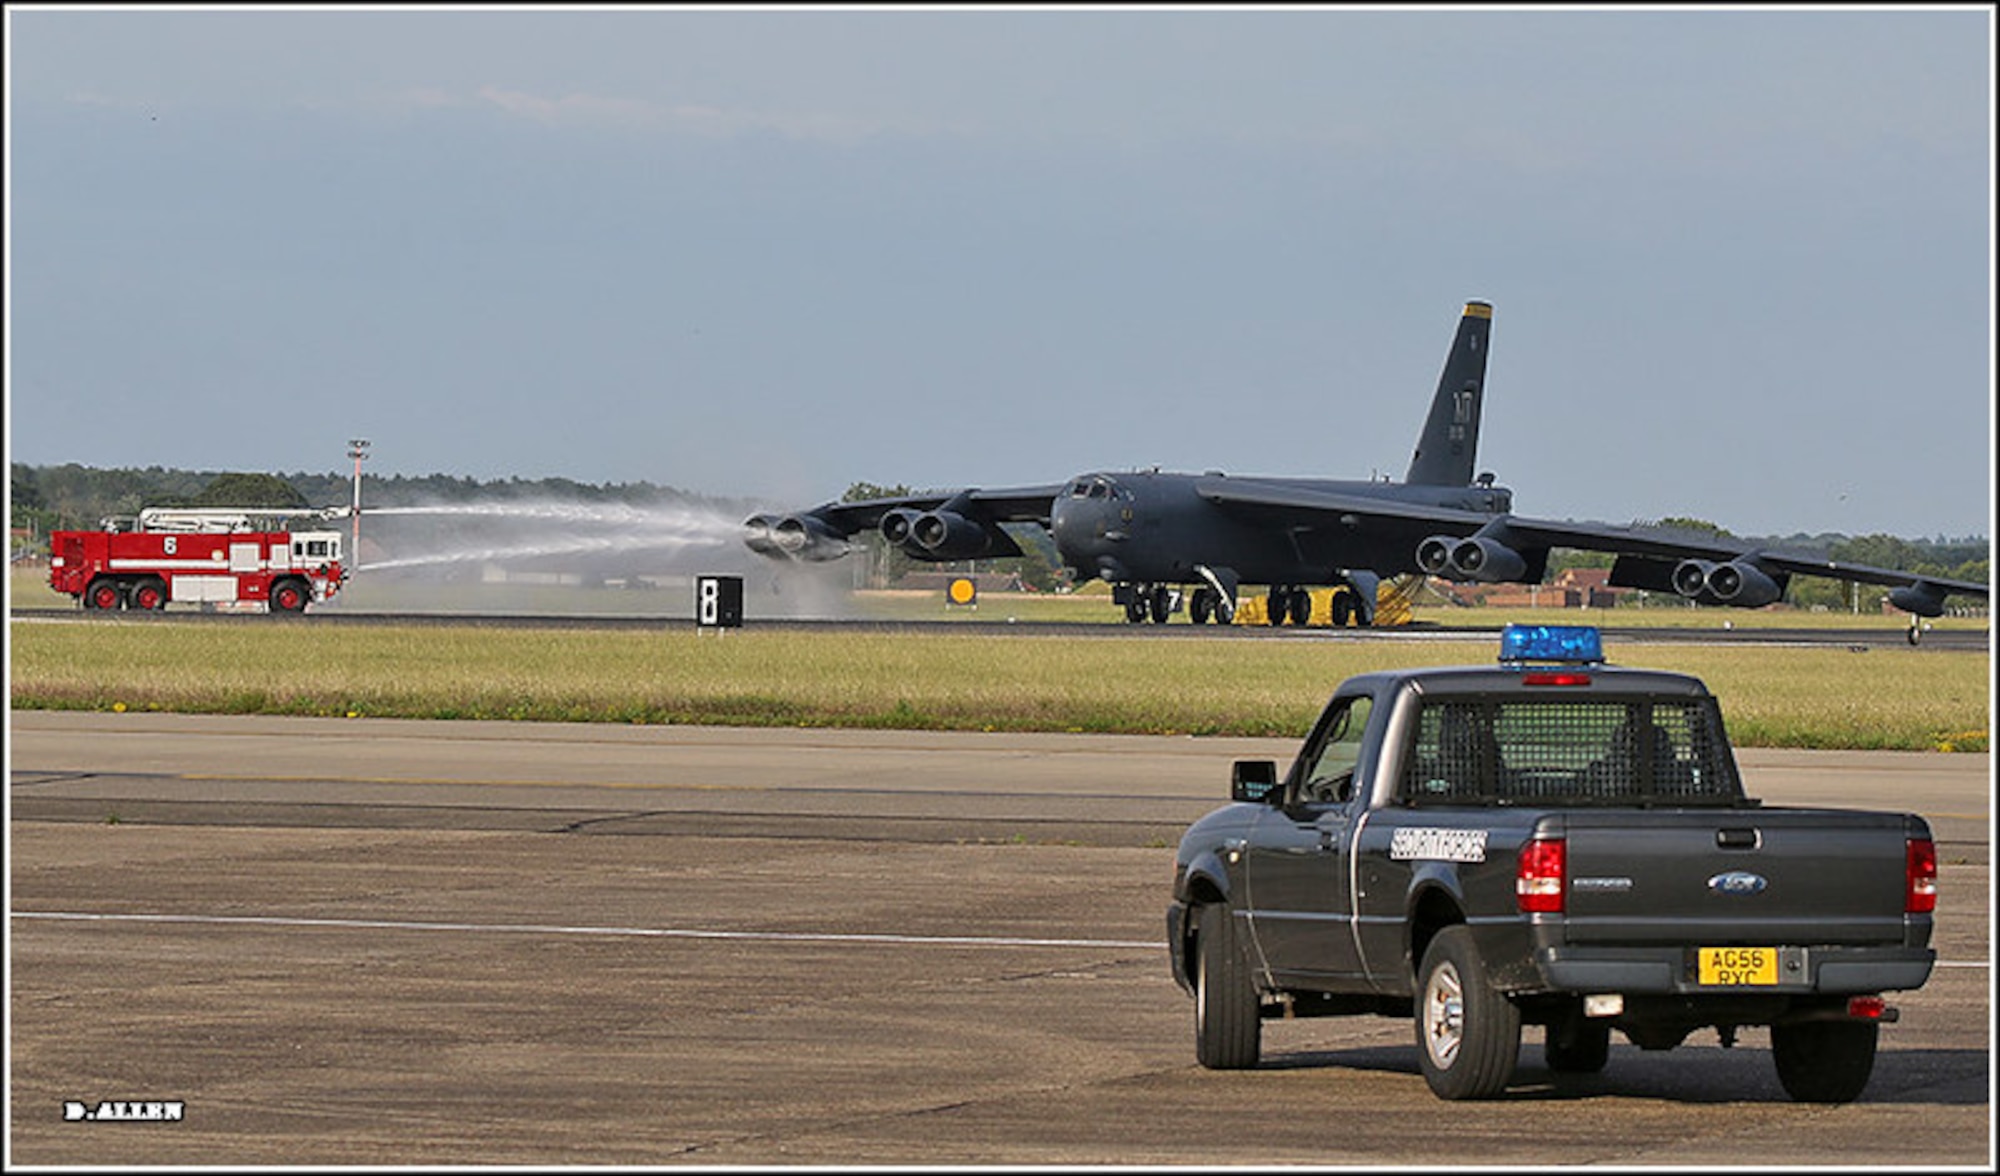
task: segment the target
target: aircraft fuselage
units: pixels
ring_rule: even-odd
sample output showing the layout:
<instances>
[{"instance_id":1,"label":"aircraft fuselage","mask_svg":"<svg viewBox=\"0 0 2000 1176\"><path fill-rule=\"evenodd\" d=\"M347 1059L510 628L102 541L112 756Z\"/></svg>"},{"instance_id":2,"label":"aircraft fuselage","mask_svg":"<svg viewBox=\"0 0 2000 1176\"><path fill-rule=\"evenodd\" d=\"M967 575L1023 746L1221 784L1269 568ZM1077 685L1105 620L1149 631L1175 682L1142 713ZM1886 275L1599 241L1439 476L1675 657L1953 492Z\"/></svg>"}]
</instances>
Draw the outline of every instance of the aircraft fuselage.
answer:
<instances>
[{"instance_id":1,"label":"aircraft fuselage","mask_svg":"<svg viewBox=\"0 0 2000 1176\"><path fill-rule=\"evenodd\" d=\"M1199 580L1198 567L1232 569L1243 583L1299 585L1335 583L1344 569L1363 568L1387 574L1418 571L1414 556L1419 542L1439 529L1435 520L1355 516L1329 528L1322 517L1309 526L1273 527L1268 517L1245 518L1202 492L1224 480L1222 475L1140 471L1079 474L1051 503L1050 529L1063 562L1081 578L1099 578L1116 583L1183 584ZM1238 482L1417 506L1442 507L1493 516L1511 511L1511 493L1504 488L1479 485L1452 487L1344 480L1249 477Z\"/></svg>"}]
</instances>

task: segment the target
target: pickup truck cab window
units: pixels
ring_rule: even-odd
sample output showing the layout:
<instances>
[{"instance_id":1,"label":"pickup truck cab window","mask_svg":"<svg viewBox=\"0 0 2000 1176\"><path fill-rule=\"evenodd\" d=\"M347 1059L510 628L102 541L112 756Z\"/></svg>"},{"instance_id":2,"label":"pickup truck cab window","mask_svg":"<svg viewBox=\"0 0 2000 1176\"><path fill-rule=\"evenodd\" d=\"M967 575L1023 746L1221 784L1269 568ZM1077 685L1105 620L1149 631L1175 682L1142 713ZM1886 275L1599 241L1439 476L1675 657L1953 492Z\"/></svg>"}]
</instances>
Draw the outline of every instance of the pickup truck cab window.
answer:
<instances>
[{"instance_id":1,"label":"pickup truck cab window","mask_svg":"<svg viewBox=\"0 0 2000 1176\"><path fill-rule=\"evenodd\" d=\"M1361 758L1363 740L1368 728L1373 699L1364 695L1336 702L1301 761L1302 767L1291 802L1298 805L1345 804L1353 797L1356 767Z\"/></svg>"}]
</instances>

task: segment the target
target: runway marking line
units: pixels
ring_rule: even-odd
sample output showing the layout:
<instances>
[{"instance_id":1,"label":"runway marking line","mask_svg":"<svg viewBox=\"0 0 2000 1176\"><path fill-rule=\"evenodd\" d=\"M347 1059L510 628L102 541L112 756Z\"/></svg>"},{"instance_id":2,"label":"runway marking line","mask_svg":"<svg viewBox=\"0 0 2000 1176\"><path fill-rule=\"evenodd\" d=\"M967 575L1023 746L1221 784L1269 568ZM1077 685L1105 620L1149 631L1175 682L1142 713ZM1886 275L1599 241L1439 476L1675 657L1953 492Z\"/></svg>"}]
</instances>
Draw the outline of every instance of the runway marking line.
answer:
<instances>
[{"instance_id":1,"label":"runway marking line","mask_svg":"<svg viewBox=\"0 0 2000 1176\"><path fill-rule=\"evenodd\" d=\"M987 936L921 936L884 933L768 932L684 929L574 926L547 924L493 924L259 916L227 916L25 911L14 911L10 918L59 921L258 926L345 929L473 932L776 942L808 942L923 946L1114 949L1150 949L1163 947L1164 943L1148 941L1061 939ZM1935 968L1987 968L1990 961L1939 961Z\"/></svg>"},{"instance_id":2,"label":"runway marking line","mask_svg":"<svg viewBox=\"0 0 2000 1176\"><path fill-rule=\"evenodd\" d=\"M161 923L347 929L471 932L782 942L809 942L921 946L1116 949L1152 949L1164 947L1164 942L983 936L926 936L880 933L784 932L733 931L665 928L598 927L545 924L494 924L256 916L227 916L25 911L14 911L11 918L59 921Z\"/></svg>"}]
</instances>

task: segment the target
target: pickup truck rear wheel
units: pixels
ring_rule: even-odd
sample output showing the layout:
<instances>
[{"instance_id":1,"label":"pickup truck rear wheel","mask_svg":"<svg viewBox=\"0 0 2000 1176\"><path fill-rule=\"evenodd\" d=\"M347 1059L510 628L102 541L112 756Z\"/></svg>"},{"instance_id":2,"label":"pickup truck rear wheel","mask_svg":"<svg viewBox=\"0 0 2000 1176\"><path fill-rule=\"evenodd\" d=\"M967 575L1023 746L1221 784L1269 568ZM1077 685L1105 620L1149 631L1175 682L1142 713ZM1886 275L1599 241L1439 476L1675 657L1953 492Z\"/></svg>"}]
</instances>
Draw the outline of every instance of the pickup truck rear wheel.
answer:
<instances>
[{"instance_id":1,"label":"pickup truck rear wheel","mask_svg":"<svg viewBox=\"0 0 2000 1176\"><path fill-rule=\"evenodd\" d=\"M1199 913L1195 988L1197 1057L1203 1067L1211 1069L1245 1069L1257 1066L1260 1052L1259 1000L1236 923L1226 903L1220 902L1203 905Z\"/></svg>"},{"instance_id":2,"label":"pickup truck rear wheel","mask_svg":"<svg viewBox=\"0 0 2000 1176\"><path fill-rule=\"evenodd\" d=\"M1429 943L1419 970L1419 996L1415 1011L1420 1066L1428 1085L1438 1097L1449 1100L1485 1099L1501 1093L1514 1072L1521 1038L1520 1009L1490 984L1485 965L1466 926L1458 925L1442 929Z\"/></svg>"},{"instance_id":3,"label":"pickup truck rear wheel","mask_svg":"<svg viewBox=\"0 0 2000 1176\"><path fill-rule=\"evenodd\" d=\"M1878 1023L1873 1021L1809 1021L1771 1026L1773 1057L1781 1084L1794 1101L1817 1103L1847 1103L1861 1095L1871 1075L1878 1041Z\"/></svg>"}]
</instances>

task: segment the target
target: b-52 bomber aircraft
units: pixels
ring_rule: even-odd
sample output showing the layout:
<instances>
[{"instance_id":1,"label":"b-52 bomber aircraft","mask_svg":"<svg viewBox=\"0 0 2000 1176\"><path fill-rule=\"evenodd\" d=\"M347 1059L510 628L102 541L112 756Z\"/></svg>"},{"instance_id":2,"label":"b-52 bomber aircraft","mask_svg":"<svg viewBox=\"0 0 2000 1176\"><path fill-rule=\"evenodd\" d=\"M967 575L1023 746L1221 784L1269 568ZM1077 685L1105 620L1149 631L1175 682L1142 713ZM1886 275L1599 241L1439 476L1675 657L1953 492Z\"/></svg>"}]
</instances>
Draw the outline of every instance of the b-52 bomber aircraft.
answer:
<instances>
[{"instance_id":1,"label":"b-52 bomber aircraft","mask_svg":"<svg viewBox=\"0 0 2000 1176\"><path fill-rule=\"evenodd\" d=\"M1130 620L1164 622L1178 603L1177 587L1189 587L1188 612L1195 623L1232 620L1243 584L1267 585L1270 622L1306 623L1312 586L1347 587L1334 597L1335 624L1371 625L1381 578L1420 573L1455 581L1540 583L1552 547L1614 554L1610 585L1676 593L1699 603L1754 608L1780 600L1793 574L1886 586L1889 603L1911 614L1910 640L1917 641L1919 618L1940 616L1948 594L1988 597L1988 585L1867 566L1676 528L1523 518L1512 513L1512 492L1474 473L1492 307L1475 300L1467 304L1403 482L1231 476L1220 473L1091 472L1058 484L1002 489L970 489L827 504L788 515L756 514L744 523L744 542L753 552L812 562L842 557L853 535L870 528L914 559L929 561L1000 558L1023 554L1003 524L1036 524L1049 532L1062 561L1079 578L1108 580Z\"/></svg>"}]
</instances>

